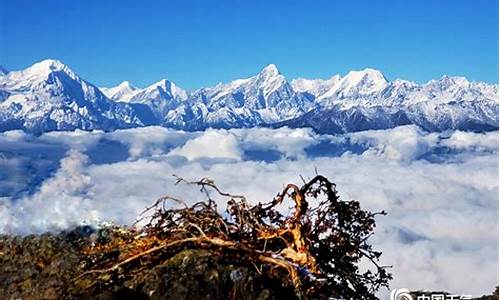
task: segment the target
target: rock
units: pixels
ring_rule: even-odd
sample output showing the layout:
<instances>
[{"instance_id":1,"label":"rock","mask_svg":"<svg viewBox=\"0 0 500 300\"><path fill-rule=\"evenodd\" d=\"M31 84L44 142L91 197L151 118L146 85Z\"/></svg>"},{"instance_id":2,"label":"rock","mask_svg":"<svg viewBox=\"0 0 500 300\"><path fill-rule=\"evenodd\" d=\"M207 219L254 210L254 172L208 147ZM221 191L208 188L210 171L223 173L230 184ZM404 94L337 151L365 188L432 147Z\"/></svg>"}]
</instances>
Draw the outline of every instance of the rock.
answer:
<instances>
[{"instance_id":1,"label":"rock","mask_svg":"<svg viewBox=\"0 0 500 300\"><path fill-rule=\"evenodd\" d=\"M140 264L123 279L118 274L108 273L77 278L79 273L96 268L83 250L93 246L99 239L104 246L123 232L107 231L106 239L100 238L101 232L79 228L73 231L57 234L32 235L23 237L0 236L0 300L44 300L61 299L74 300L79 299L114 300L132 299L136 300L191 299L202 300L229 299L262 300L296 299L293 289L282 286L283 282L263 276L247 258L237 259L231 258L222 251L184 248L178 250L149 268L141 268ZM484 296L478 299L498 299L497 291L493 296ZM98 240L91 237L97 234ZM105 255L115 255L111 252Z\"/></svg>"},{"instance_id":2,"label":"rock","mask_svg":"<svg viewBox=\"0 0 500 300\"><path fill-rule=\"evenodd\" d=\"M148 272L144 279L143 293L149 296L151 300L168 299L225 299L229 298L236 299L295 299L292 291L282 291L278 283L273 286L272 282L266 282L260 279L256 270L248 266L240 265L236 262L225 260L223 255L207 250L184 250Z\"/></svg>"},{"instance_id":3,"label":"rock","mask_svg":"<svg viewBox=\"0 0 500 300\"><path fill-rule=\"evenodd\" d=\"M139 271L124 282L117 280L113 274L75 279L85 269L90 269L88 258L82 251L83 247L90 247L94 241L90 238L95 232L87 230L82 232L80 228L74 231L58 234L33 235L22 237L0 236L0 299L10 300L19 299L94 299L105 300L128 299L146 300L173 299L257 299L261 300L274 299L295 299L294 292L281 286L280 282L260 277L254 266L245 262L226 258L224 254L212 250L198 249L183 249L152 268Z\"/></svg>"}]
</instances>

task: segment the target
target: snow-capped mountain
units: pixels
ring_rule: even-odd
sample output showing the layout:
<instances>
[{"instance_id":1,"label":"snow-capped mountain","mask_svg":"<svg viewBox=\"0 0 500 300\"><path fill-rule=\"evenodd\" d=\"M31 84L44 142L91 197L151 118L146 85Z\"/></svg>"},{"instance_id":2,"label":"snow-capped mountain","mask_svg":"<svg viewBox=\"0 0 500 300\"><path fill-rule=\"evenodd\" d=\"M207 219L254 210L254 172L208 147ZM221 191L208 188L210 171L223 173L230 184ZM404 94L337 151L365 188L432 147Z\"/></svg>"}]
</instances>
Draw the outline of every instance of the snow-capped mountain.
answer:
<instances>
[{"instance_id":1,"label":"snow-capped mountain","mask_svg":"<svg viewBox=\"0 0 500 300\"><path fill-rule=\"evenodd\" d=\"M498 85L490 85L483 83L469 82L466 78L444 76L438 80L432 80L422 85L403 80L387 81L380 72L370 69L357 72L351 72L344 77L332 83L330 88L325 92L317 95L316 99L319 105L315 110L294 119L277 123L272 126L311 127L320 132L335 133L357 131L369 129L382 129L395 127L400 125L415 124L432 131L440 131L448 129L456 129L480 131L498 129Z\"/></svg>"},{"instance_id":2,"label":"snow-capped mountain","mask_svg":"<svg viewBox=\"0 0 500 300\"><path fill-rule=\"evenodd\" d=\"M294 79L290 82L294 90L301 93L308 93L316 98L318 98L323 95L327 92L341 80L341 76L337 74L330 78L326 80L320 79L308 79L302 78Z\"/></svg>"},{"instance_id":3,"label":"snow-capped mountain","mask_svg":"<svg viewBox=\"0 0 500 300\"><path fill-rule=\"evenodd\" d=\"M292 87L274 64L266 66L258 75L245 79L238 79L226 84L222 83L210 88L204 88L194 92L176 109L168 113L164 123L168 126L195 129L202 129L208 126L225 128L234 127L248 127L260 125L266 123L271 123L300 116L314 107L313 98L294 91Z\"/></svg>"},{"instance_id":4,"label":"snow-capped mountain","mask_svg":"<svg viewBox=\"0 0 500 300\"><path fill-rule=\"evenodd\" d=\"M344 76L336 75L327 80L317 79L296 79L288 82L275 65L269 65L255 76L189 92L164 79L145 88L138 88L125 81L115 87L99 89L81 78L67 66L56 60L45 60L24 70L11 72L3 71L0 75L0 131L19 129L37 133L54 130L72 130L76 128L87 130L97 129L110 130L137 126L158 125L188 130L202 130L209 127L221 128L267 126L311 127L320 132L332 133L389 128L400 125L415 124L432 131L455 129L482 131L498 129L498 85L470 82L466 78L445 76L422 85L404 80L388 81L381 72L371 69L350 72Z\"/></svg>"},{"instance_id":5,"label":"snow-capped mountain","mask_svg":"<svg viewBox=\"0 0 500 300\"><path fill-rule=\"evenodd\" d=\"M82 79L68 67L59 61L55 60L44 60L24 70L10 72L0 78L0 130L21 129L36 133L55 130L72 130L78 128L86 130L98 129L109 130L145 125L149 124L143 121L132 106L111 101L96 87Z\"/></svg>"},{"instance_id":6,"label":"snow-capped mountain","mask_svg":"<svg viewBox=\"0 0 500 300\"><path fill-rule=\"evenodd\" d=\"M111 88L101 87L100 89L109 99L117 101L128 101L133 94L137 89L137 88L131 85L129 81L123 81L123 82L116 86Z\"/></svg>"},{"instance_id":7,"label":"snow-capped mountain","mask_svg":"<svg viewBox=\"0 0 500 300\"><path fill-rule=\"evenodd\" d=\"M336 75L328 80L314 79L315 80L299 79L292 81L293 87L301 92L310 93L314 95L317 103L323 106L332 106L338 104L345 108L353 106L364 105L370 105L374 99L378 97L381 92L390 85L390 84L380 71L368 68L360 71L351 71L345 76Z\"/></svg>"},{"instance_id":8,"label":"snow-capped mountain","mask_svg":"<svg viewBox=\"0 0 500 300\"><path fill-rule=\"evenodd\" d=\"M100 88L110 99L120 102L139 104L143 104L149 107L159 123L164 119L166 114L180 105L180 103L188 98L187 92L168 80L163 79L143 89L134 88L128 81L123 82L118 86L111 88Z\"/></svg>"}]
</instances>

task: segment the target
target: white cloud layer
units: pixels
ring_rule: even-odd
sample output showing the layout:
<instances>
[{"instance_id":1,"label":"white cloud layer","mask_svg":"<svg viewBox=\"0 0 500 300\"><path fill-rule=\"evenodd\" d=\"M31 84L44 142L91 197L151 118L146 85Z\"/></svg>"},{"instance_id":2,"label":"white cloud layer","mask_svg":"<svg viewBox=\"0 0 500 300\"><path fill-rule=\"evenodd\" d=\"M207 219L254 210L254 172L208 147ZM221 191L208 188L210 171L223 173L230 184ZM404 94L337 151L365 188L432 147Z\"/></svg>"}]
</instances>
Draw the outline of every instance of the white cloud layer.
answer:
<instances>
[{"instance_id":1,"label":"white cloud layer","mask_svg":"<svg viewBox=\"0 0 500 300\"><path fill-rule=\"evenodd\" d=\"M183 156L191 161L196 159L205 158L224 158L237 160L241 160L242 156L242 152L240 148L237 140L234 134L228 131L214 130L211 129L207 130L201 135L193 139L187 141L184 145L174 149L169 154Z\"/></svg>"},{"instance_id":2,"label":"white cloud layer","mask_svg":"<svg viewBox=\"0 0 500 300\"><path fill-rule=\"evenodd\" d=\"M373 241L383 252L383 262L394 266L392 286L416 289L436 289L476 295L489 292L498 283L498 131L484 134L460 132L441 134L424 132L412 125L388 130L368 131L338 136L318 135L307 129L251 129L213 130L191 133L156 127L123 130L110 133L96 132L59 132L33 137L18 131L0 133L0 233L27 233L61 229L85 222L93 225L105 220L129 225L142 209L161 195L168 194L194 202L204 198L197 189L174 185L173 174L193 179L208 177L213 178L224 191L245 195L251 201L268 201L288 182L300 183L299 175L312 176L316 168L336 183L341 196L345 199L359 199L365 209L388 211L388 216L380 217Z\"/></svg>"}]
</instances>

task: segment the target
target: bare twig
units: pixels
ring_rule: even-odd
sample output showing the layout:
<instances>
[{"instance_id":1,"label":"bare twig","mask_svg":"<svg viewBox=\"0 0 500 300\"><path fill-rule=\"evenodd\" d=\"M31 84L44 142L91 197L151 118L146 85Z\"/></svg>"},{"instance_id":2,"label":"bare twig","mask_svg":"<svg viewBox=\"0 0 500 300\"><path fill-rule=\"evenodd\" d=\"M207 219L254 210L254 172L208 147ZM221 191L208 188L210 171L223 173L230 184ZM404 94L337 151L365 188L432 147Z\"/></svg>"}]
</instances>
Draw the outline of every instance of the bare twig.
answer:
<instances>
[{"instance_id":1,"label":"bare twig","mask_svg":"<svg viewBox=\"0 0 500 300\"><path fill-rule=\"evenodd\" d=\"M111 259L105 260L99 265L108 266L89 270L79 275L76 279L91 275L116 272L123 278L127 278L126 270L132 270L136 264L131 264L141 259L141 265L152 265L183 247L219 249L221 253L246 263L257 270L260 275L269 277L278 276L271 271L276 268L286 270L287 278L281 278L284 285L291 284L299 298L322 298L326 295L337 298L366 299L376 299L374 292L382 286L386 286L391 276L379 262L380 252L375 252L367 242L372 235L375 224L374 217L386 212L382 211L373 213L361 210L358 201L340 201L334 184L325 177L317 174L307 182L301 175L302 187L290 183L271 201L263 204L249 205L244 196L230 194L219 189L213 181L207 178L203 178L197 181L189 181L174 175L177 184L183 183L199 186L208 199L189 206L182 200L167 195L158 199L144 210L141 216L150 213L150 220L130 242L124 241L108 247L119 247L121 260ZM220 196L228 198L226 212L224 216L218 211L214 200L210 198L209 190L213 190ZM363 257L368 259L376 269L376 273L359 273L357 264ZM288 199L293 200L294 206L289 215L282 215L276 207ZM168 208L166 201L172 201L182 204L183 208ZM307 199L320 197L315 205L311 207ZM310 281L309 275L316 279Z\"/></svg>"}]
</instances>

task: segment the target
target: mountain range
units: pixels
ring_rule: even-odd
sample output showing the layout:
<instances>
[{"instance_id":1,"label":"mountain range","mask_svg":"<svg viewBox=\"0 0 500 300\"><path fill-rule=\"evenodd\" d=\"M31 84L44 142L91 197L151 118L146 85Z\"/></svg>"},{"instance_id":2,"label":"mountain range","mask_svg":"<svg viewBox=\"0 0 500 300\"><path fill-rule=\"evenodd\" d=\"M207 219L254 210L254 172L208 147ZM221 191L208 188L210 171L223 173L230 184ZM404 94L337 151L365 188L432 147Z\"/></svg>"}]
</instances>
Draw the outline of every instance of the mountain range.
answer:
<instances>
[{"instance_id":1,"label":"mountain range","mask_svg":"<svg viewBox=\"0 0 500 300\"><path fill-rule=\"evenodd\" d=\"M145 88L138 88L126 81L115 87L99 88L79 76L61 61L49 59L37 63L23 70L10 72L0 66L0 131L19 129L36 134L45 132L77 129L110 131L116 129L155 125L187 130L202 130L208 128L238 128L259 126L280 127L310 127L321 133L341 133L373 129L384 129L403 125L414 124L430 131L441 131L451 129L474 131L498 130L499 114L498 86L479 82L471 82L464 78L447 76L421 84L399 79L389 82L380 71L369 69L350 72L344 76L336 75L326 80L301 78L288 81L272 63L255 76L192 91L186 91L169 80L163 79Z\"/></svg>"}]
</instances>

